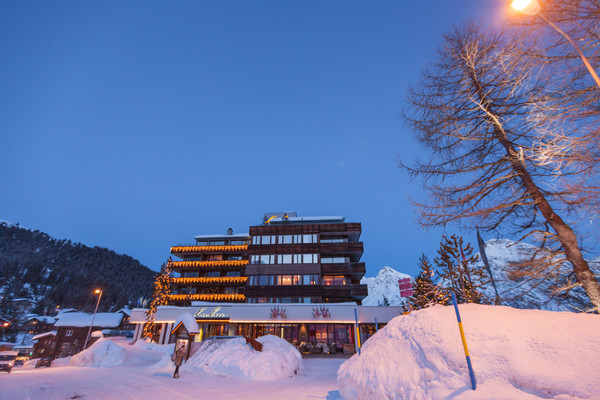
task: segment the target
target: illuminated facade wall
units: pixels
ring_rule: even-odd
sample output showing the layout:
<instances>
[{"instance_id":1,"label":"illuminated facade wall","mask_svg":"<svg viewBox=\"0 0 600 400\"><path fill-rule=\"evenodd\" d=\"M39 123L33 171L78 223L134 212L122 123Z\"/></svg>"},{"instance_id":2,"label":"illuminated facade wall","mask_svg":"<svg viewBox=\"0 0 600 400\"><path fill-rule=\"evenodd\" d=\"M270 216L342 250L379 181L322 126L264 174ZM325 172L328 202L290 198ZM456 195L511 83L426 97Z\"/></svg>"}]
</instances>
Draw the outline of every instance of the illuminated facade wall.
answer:
<instances>
[{"instance_id":1,"label":"illuminated facade wall","mask_svg":"<svg viewBox=\"0 0 600 400\"><path fill-rule=\"evenodd\" d=\"M244 289L246 285L245 266L249 263L247 250L250 237L246 234L240 234L234 235L230 233L226 235L204 235L195 237L197 243L193 246L171 246L171 254L181 259L176 261L170 260L169 264L176 276L173 280L175 291L170 297L170 303L174 305L189 305L193 301L245 302Z\"/></svg>"},{"instance_id":2,"label":"illuminated facade wall","mask_svg":"<svg viewBox=\"0 0 600 400\"><path fill-rule=\"evenodd\" d=\"M342 217L297 217L295 213L275 213L265 215L264 225L250 227L251 242L248 248L250 262L244 270L248 279L245 294L247 303L328 303L355 302L359 304L367 295L367 286L359 283L365 272L365 264L360 262L363 251L363 245L360 241L361 223L346 223Z\"/></svg>"}]
</instances>

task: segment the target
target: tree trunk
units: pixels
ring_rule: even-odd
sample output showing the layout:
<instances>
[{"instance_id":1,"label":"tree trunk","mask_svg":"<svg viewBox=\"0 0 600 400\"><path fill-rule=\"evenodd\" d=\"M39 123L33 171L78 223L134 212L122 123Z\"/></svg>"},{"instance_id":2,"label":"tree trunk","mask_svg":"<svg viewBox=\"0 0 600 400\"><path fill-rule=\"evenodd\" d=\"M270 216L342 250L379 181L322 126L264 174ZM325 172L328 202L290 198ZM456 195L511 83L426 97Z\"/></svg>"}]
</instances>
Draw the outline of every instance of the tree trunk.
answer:
<instances>
[{"instance_id":1,"label":"tree trunk","mask_svg":"<svg viewBox=\"0 0 600 400\"><path fill-rule=\"evenodd\" d=\"M600 284L595 278L581 252L576 235L569 225L558 215L554 211L552 207L534 181L527 169L523 159L519 158L519 153L515 148L512 142L508 139L501 122L496 116L491 109L489 101L484 98L482 87L474 71L471 71L471 79L476 89L479 98L478 103L486 113L494 127L494 136L504 147L513 169L518 175L527 191L531 196L542 215L554 230L565 251L567 260L571 262L577 280L584 289L596 311L600 314Z\"/></svg>"}]
</instances>

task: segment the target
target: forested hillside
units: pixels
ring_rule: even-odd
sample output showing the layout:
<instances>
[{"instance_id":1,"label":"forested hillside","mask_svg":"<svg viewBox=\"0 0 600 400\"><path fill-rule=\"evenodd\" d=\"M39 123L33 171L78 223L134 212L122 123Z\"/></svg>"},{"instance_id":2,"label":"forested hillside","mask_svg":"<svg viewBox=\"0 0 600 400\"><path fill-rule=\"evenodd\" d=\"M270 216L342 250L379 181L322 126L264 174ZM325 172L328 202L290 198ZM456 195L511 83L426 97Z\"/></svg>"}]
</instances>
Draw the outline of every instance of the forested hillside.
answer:
<instances>
[{"instance_id":1,"label":"forested hillside","mask_svg":"<svg viewBox=\"0 0 600 400\"><path fill-rule=\"evenodd\" d=\"M106 248L90 247L67 240L57 240L42 232L22 228L18 226L0 222L0 296L4 297L4 301L14 298L30 298L37 301L34 312L41 314L49 312L57 306L64 308L75 308L81 311L92 311L97 298L93 294L94 288L102 288L103 294L98 311L106 311L117 309L128 304L134 305L141 297L150 298L155 272L144 266L130 256L119 254Z\"/></svg>"}]
</instances>

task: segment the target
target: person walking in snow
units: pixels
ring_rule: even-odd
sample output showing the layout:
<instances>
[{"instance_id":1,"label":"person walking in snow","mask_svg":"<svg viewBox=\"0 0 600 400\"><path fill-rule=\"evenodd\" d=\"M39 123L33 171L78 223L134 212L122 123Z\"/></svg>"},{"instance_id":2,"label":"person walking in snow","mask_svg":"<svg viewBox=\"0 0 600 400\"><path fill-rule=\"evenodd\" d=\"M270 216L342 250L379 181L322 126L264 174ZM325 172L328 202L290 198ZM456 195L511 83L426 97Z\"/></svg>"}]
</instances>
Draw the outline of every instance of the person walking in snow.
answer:
<instances>
[{"instance_id":1,"label":"person walking in snow","mask_svg":"<svg viewBox=\"0 0 600 400\"><path fill-rule=\"evenodd\" d=\"M175 365L175 370L173 376L173 378L179 378L179 368L181 365L184 358L185 353L184 349L184 345L182 345L176 349L172 356L172 360L174 361Z\"/></svg>"}]
</instances>

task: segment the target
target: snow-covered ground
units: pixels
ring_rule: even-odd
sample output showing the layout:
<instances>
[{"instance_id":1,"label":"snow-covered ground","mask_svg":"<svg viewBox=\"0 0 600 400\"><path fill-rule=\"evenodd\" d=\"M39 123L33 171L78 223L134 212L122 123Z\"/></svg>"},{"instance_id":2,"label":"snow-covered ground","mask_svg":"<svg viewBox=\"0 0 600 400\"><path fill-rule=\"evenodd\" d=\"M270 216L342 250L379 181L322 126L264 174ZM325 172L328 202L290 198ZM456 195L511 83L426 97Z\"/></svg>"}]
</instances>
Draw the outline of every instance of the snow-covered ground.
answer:
<instances>
[{"instance_id":1,"label":"snow-covered ground","mask_svg":"<svg viewBox=\"0 0 600 400\"><path fill-rule=\"evenodd\" d=\"M71 365L64 366L67 362L54 362L52 367L36 369L32 366L14 368L10 374L0 373L0 400L33 399L55 400L72 399L136 399L143 400L162 399L275 399L339 399L336 380L337 369L345 359L303 359L304 367L300 375L267 381L246 379L201 371L194 365L182 367L179 380L172 378L174 368L171 362L164 362L165 356L170 347L148 345L142 342L132 346L125 341L117 341L108 346L109 340L104 340L82 353L83 357L71 359ZM113 347L115 343L125 351L124 355ZM97 357L103 350L105 354L105 362ZM77 366L85 363L101 367L87 367ZM272 354L264 360L274 360Z\"/></svg>"},{"instance_id":2,"label":"snow-covered ground","mask_svg":"<svg viewBox=\"0 0 600 400\"><path fill-rule=\"evenodd\" d=\"M468 304L459 306L477 382L477 391L471 390L468 370L453 306L435 306L396 318L365 343L360 356L355 355L341 366L338 377L339 392L346 399L514 399L600 399L600 315L515 309L507 307Z\"/></svg>"},{"instance_id":3,"label":"snow-covered ground","mask_svg":"<svg viewBox=\"0 0 600 400\"><path fill-rule=\"evenodd\" d=\"M101 339L89 349L70 359L56 360L51 368L35 369L32 364L14 368L10 374L0 373L0 399L190 399L342 399L458 399L513 400L546 399L600 399L600 316L596 315L532 310L521 310L505 307L469 304L460 306L467 340L477 379L477 391L471 391L465 359L453 307L436 306L396 318L367 341L361 353L347 360L338 358L310 358L299 361L295 353L272 336L264 337L265 353L252 360L252 352L240 341L224 341L205 355L196 352L182 369L180 379L172 379L174 369L169 356L173 346L157 346L142 341L130 346L126 340ZM274 376L277 369L281 370L276 380L263 380L266 373ZM260 374L247 373L252 369L261 370Z\"/></svg>"}]
</instances>

